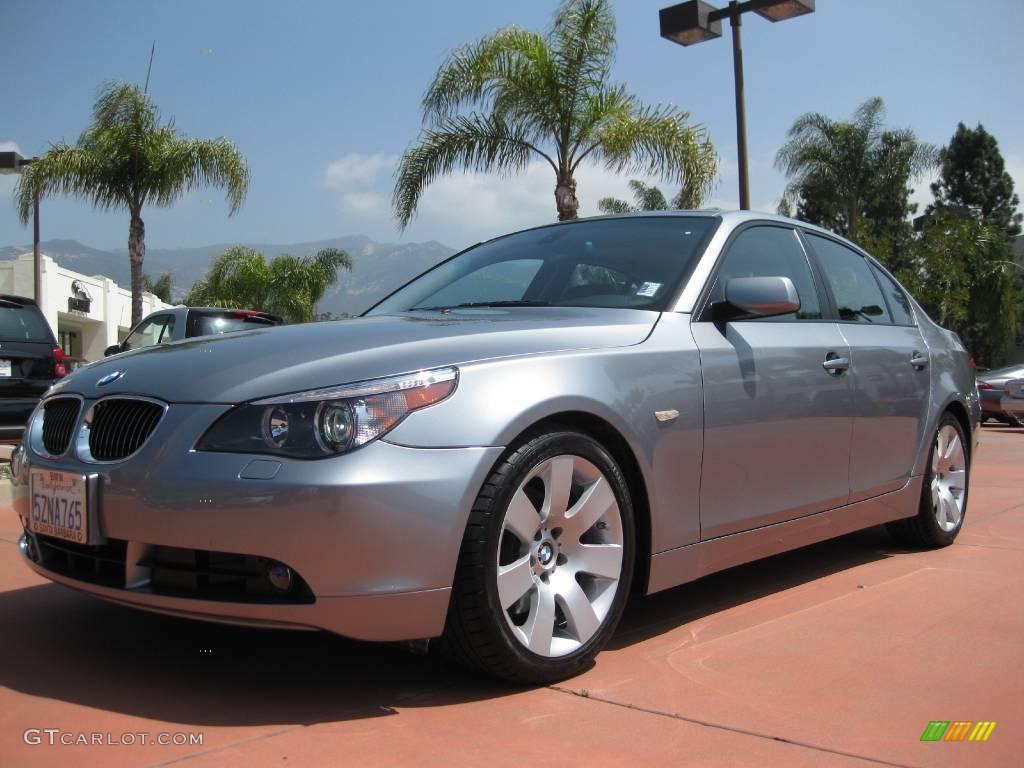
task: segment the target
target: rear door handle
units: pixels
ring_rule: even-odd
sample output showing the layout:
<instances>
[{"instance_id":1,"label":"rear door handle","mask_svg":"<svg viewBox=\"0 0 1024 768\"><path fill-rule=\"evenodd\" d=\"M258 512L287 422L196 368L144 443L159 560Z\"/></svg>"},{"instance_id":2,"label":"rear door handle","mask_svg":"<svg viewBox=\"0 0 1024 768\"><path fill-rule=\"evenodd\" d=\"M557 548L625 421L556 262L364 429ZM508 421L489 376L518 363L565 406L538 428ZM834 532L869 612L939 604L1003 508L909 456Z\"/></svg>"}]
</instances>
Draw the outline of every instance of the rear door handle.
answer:
<instances>
[{"instance_id":1,"label":"rear door handle","mask_svg":"<svg viewBox=\"0 0 1024 768\"><path fill-rule=\"evenodd\" d=\"M909 362L915 369L920 370L928 366L929 362L928 356L914 350Z\"/></svg>"},{"instance_id":2,"label":"rear door handle","mask_svg":"<svg viewBox=\"0 0 1024 768\"><path fill-rule=\"evenodd\" d=\"M840 375L849 369L850 363L848 357L842 357L833 352L829 352L822 364L823 369L831 375L836 376Z\"/></svg>"}]
</instances>

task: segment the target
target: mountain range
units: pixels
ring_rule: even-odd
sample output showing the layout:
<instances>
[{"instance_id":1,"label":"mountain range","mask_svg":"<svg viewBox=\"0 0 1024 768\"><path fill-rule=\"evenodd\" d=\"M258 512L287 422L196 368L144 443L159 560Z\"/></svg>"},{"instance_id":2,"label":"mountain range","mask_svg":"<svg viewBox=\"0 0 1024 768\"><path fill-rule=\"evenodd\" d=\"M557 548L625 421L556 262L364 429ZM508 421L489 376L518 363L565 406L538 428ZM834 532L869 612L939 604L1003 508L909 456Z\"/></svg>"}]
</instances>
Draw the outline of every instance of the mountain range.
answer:
<instances>
[{"instance_id":1,"label":"mountain range","mask_svg":"<svg viewBox=\"0 0 1024 768\"><path fill-rule=\"evenodd\" d=\"M454 249L435 241L419 243L398 243L376 242L361 234L324 240L289 244L244 244L263 253L269 259L283 253L306 257L324 248L340 248L348 253L353 263L352 271L339 271L337 283L329 289L318 305L318 312L339 315L360 313L384 296L416 275L454 253ZM130 286L130 272L127 249L103 250L90 247L75 240L50 240L41 242L41 251L63 267L87 276L105 275L124 287ZM232 246L225 243L194 248L174 249L147 248L144 264L144 272L155 280L163 272L171 272L173 277L173 298L179 301L196 281L205 276L214 258ZM9 260L31 251L31 246L0 246L0 260Z\"/></svg>"}]
</instances>

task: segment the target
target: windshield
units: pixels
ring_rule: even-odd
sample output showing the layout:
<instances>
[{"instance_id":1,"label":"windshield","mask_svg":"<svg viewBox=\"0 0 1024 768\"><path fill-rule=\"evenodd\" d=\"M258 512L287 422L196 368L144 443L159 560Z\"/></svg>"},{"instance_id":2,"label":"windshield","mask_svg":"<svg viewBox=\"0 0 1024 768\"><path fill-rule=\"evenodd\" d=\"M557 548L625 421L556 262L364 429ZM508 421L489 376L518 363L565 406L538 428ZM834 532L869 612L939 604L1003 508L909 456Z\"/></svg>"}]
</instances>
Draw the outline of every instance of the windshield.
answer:
<instances>
[{"instance_id":1,"label":"windshield","mask_svg":"<svg viewBox=\"0 0 1024 768\"><path fill-rule=\"evenodd\" d=\"M431 269L375 306L367 314L381 314L478 306L576 306L664 310L681 282L687 277L719 221L712 217L679 216L591 220L525 231L479 245Z\"/></svg>"},{"instance_id":2,"label":"windshield","mask_svg":"<svg viewBox=\"0 0 1024 768\"><path fill-rule=\"evenodd\" d=\"M11 341L27 341L52 343L52 337L49 327L39 311L33 306L23 306L17 303L0 300L0 339Z\"/></svg>"}]
</instances>

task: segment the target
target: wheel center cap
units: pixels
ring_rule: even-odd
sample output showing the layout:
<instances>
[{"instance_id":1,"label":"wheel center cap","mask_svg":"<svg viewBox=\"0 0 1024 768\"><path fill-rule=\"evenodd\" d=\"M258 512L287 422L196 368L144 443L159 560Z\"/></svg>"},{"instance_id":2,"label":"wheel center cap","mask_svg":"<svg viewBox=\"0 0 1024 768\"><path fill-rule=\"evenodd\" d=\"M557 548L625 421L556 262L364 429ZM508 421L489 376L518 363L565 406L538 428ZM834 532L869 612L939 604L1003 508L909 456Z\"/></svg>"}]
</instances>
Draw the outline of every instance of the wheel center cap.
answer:
<instances>
[{"instance_id":1,"label":"wheel center cap","mask_svg":"<svg viewBox=\"0 0 1024 768\"><path fill-rule=\"evenodd\" d=\"M554 548L550 542L544 542L539 547L537 551L537 558L541 565L545 566L549 565L554 555Z\"/></svg>"}]
</instances>

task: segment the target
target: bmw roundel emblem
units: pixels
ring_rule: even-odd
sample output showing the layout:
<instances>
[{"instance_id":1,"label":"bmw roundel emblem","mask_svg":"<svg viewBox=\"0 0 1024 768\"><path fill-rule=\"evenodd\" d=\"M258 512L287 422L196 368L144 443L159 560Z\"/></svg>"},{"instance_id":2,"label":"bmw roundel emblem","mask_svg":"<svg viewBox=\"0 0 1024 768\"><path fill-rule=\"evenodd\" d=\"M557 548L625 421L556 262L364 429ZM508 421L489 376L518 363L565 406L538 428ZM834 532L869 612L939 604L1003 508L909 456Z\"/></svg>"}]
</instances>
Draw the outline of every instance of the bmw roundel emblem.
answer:
<instances>
[{"instance_id":1,"label":"bmw roundel emblem","mask_svg":"<svg viewBox=\"0 0 1024 768\"><path fill-rule=\"evenodd\" d=\"M107 374L102 377L96 382L96 386L101 387L109 384L119 379L125 374L125 370L118 370Z\"/></svg>"}]
</instances>

